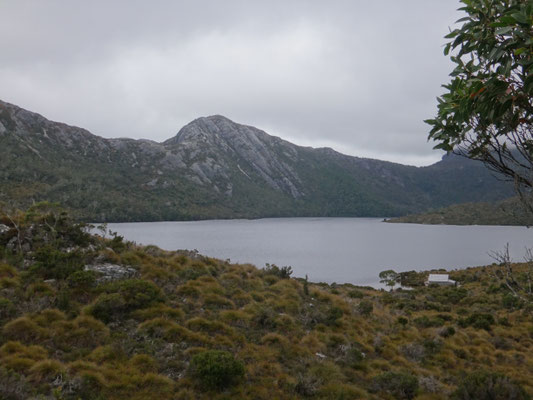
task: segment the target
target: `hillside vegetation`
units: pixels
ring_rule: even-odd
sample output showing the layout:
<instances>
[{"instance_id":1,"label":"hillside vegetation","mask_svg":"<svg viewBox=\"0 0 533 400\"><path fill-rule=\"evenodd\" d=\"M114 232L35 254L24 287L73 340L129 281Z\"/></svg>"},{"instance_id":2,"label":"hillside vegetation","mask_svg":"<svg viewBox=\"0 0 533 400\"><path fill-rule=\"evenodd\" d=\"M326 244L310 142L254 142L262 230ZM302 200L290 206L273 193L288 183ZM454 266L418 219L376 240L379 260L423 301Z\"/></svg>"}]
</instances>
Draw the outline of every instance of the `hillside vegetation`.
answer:
<instances>
[{"instance_id":1,"label":"hillside vegetation","mask_svg":"<svg viewBox=\"0 0 533 400\"><path fill-rule=\"evenodd\" d=\"M426 274L413 272L406 275L414 290L387 292L349 285L319 284L291 278L291 267L270 266L262 270L250 265L233 264L186 251L164 251L153 246L141 247L114 235L105 237L88 234L85 226L73 223L66 214L51 205L38 205L0 220L0 398L8 400L35 398L66 399L380 399L527 399L533 392L533 310L511 296L493 275L497 265L452 272L451 278L461 282L462 287L420 287Z\"/></svg>"},{"instance_id":2,"label":"hillside vegetation","mask_svg":"<svg viewBox=\"0 0 533 400\"><path fill-rule=\"evenodd\" d=\"M435 224L460 225L504 225L527 226L533 226L533 214L527 211L518 198L512 198L506 200L494 203L484 202L459 204L418 214L411 214L406 216L388 219L385 222L398 223Z\"/></svg>"},{"instance_id":3,"label":"hillside vegetation","mask_svg":"<svg viewBox=\"0 0 533 400\"><path fill-rule=\"evenodd\" d=\"M173 137L162 143L146 140L120 139L105 139L80 128L48 120L40 115L0 100L0 200L23 209L38 201L58 202L71 209L78 218L87 221L147 221L228 218L295 217L301 216L346 217L393 217L462 202L505 199L513 194L512 185L497 181L481 164L461 157L447 156L441 161L428 167L407 166L384 161L348 156L327 148L317 149L298 146L253 127L236 123L222 116L214 116L199 118L186 125Z\"/></svg>"}]
</instances>

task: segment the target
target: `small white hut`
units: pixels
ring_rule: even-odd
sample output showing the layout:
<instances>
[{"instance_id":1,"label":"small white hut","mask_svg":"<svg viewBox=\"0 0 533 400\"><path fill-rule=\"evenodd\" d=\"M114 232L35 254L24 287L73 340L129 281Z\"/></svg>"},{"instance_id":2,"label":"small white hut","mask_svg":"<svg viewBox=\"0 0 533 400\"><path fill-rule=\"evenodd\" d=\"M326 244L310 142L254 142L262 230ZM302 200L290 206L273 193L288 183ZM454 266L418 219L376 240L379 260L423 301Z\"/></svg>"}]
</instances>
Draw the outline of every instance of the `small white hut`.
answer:
<instances>
[{"instance_id":1,"label":"small white hut","mask_svg":"<svg viewBox=\"0 0 533 400\"><path fill-rule=\"evenodd\" d=\"M447 274L429 274L428 280L425 283L426 286L433 284L439 285L442 286L456 286L457 282L453 280L449 279L449 275Z\"/></svg>"}]
</instances>

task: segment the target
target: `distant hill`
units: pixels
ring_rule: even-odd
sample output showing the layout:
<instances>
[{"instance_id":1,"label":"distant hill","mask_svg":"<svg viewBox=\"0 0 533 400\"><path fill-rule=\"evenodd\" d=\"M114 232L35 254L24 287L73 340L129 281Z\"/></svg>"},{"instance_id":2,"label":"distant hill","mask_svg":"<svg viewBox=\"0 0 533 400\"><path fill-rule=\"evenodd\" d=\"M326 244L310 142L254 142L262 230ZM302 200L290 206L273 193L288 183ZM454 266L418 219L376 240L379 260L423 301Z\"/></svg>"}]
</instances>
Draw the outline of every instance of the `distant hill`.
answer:
<instances>
[{"instance_id":1,"label":"distant hill","mask_svg":"<svg viewBox=\"0 0 533 400\"><path fill-rule=\"evenodd\" d=\"M440 224L455 225L502 225L533 226L533 215L527 212L517 197L494 203L490 203L484 202L459 204L423 213L388 219L386 222L397 223Z\"/></svg>"},{"instance_id":2,"label":"distant hill","mask_svg":"<svg viewBox=\"0 0 533 400\"><path fill-rule=\"evenodd\" d=\"M316 149L298 146L253 127L239 124L219 115L196 119L184 127L172 138L162 143L147 140L107 139L94 135L84 129L48 120L42 116L0 100L0 201L23 207L40 200L57 201L71 209L83 219L94 221L134 221L305 216L394 217L458 203L501 200L514 194L511 185L497 181L481 164L455 156L445 156L442 161L427 167L407 166L384 161L347 156L328 148Z\"/></svg>"}]
</instances>

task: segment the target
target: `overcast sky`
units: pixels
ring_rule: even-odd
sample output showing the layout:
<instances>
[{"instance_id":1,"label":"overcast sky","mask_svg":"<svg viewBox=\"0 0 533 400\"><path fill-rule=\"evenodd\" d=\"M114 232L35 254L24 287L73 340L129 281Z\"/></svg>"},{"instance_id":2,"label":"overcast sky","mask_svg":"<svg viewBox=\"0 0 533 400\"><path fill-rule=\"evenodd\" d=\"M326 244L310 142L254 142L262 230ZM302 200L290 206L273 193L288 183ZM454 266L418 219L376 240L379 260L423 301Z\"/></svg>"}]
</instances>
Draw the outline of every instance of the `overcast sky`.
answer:
<instances>
[{"instance_id":1,"label":"overcast sky","mask_svg":"<svg viewBox=\"0 0 533 400\"><path fill-rule=\"evenodd\" d=\"M39 113L50 119L83 127L100 136L143 138L162 141L176 134L183 125L200 116L222 114L237 122L252 125L297 144L317 147L328 146L347 154L425 166L441 158L427 141L428 126L422 120L435 116L436 98L443 90L440 86L448 81L451 63L442 53L443 37L460 17L458 0L329 0L280 0L256 1L252 0L172 1L0 0L0 99Z\"/></svg>"}]
</instances>

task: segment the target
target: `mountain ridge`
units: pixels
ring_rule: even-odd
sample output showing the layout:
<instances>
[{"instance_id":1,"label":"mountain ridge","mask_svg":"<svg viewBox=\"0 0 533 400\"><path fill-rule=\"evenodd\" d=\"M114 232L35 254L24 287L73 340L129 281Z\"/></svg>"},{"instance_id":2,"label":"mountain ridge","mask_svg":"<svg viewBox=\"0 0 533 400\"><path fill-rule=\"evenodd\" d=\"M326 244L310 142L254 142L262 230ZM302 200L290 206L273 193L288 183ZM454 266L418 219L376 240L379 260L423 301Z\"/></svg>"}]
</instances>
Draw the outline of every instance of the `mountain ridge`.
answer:
<instances>
[{"instance_id":1,"label":"mountain ridge","mask_svg":"<svg viewBox=\"0 0 533 400\"><path fill-rule=\"evenodd\" d=\"M180 129L176 135L162 142L145 139L105 138L93 134L86 129L48 120L43 116L0 100L0 144L4 150L0 165L0 200L22 207L40 200L58 201L79 212L82 218L95 221L168 220L215 218L252 218L282 216L397 216L461 202L501 200L512 195L512 187L496 181L482 165L469 160L450 157L428 167L414 167L385 161L348 156L327 148L316 149L296 145L252 126L239 124L221 115L197 118Z\"/></svg>"}]
</instances>

